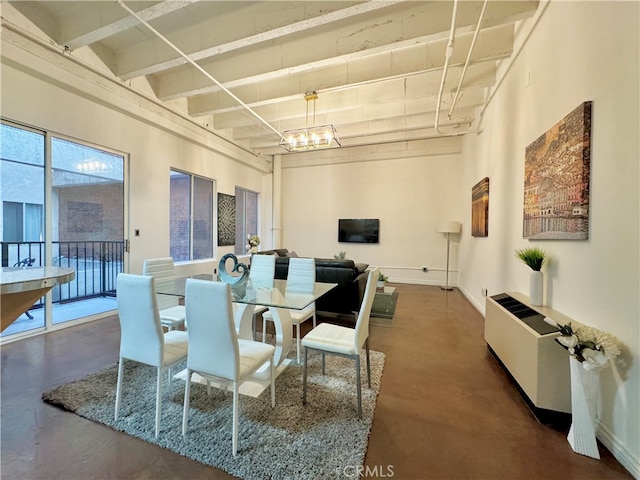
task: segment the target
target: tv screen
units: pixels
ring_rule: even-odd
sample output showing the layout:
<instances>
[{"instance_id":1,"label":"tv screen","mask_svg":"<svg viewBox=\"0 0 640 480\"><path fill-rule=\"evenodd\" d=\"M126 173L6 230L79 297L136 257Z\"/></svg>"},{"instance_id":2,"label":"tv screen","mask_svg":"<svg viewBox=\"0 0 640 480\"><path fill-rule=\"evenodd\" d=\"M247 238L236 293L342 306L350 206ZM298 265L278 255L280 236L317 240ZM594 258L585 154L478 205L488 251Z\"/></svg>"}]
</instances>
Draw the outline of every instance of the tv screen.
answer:
<instances>
[{"instance_id":1,"label":"tv screen","mask_svg":"<svg viewBox=\"0 0 640 480\"><path fill-rule=\"evenodd\" d=\"M379 219L338 219L338 241L345 243L379 243Z\"/></svg>"}]
</instances>

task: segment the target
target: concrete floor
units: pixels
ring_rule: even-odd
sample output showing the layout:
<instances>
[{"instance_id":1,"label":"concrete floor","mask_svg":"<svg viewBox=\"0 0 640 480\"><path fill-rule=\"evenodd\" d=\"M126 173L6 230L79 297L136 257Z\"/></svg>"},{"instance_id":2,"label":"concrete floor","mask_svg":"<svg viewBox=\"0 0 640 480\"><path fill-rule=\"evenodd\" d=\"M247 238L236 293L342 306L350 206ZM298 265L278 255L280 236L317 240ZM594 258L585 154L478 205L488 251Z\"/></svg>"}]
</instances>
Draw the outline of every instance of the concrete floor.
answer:
<instances>
[{"instance_id":1,"label":"concrete floor","mask_svg":"<svg viewBox=\"0 0 640 480\"><path fill-rule=\"evenodd\" d=\"M371 326L370 347L386 353L386 363L363 472L366 477L408 479L625 479L632 478L604 447L600 447L602 459L596 460L573 453L566 439L566 432L538 423L508 376L488 352L483 337L483 318L458 291L446 292L437 287L399 285L399 300L391 327ZM1 411L2 415L0 472L3 479L84 479L233 478L224 473L41 402L41 393L50 388L93 372L117 361L119 342L119 328L117 317L110 318L2 346ZM355 478L354 469L345 469L345 478Z\"/></svg>"}]
</instances>

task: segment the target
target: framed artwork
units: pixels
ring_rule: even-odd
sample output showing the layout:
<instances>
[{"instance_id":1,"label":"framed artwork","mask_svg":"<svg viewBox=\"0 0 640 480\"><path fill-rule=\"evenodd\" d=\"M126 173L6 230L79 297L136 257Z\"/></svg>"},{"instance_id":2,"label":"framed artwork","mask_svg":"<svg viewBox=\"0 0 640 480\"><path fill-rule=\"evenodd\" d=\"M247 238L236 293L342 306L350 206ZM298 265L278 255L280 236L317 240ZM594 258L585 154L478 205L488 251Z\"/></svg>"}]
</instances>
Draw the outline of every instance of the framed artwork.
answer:
<instances>
[{"instance_id":1,"label":"framed artwork","mask_svg":"<svg viewBox=\"0 0 640 480\"><path fill-rule=\"evenodd\" d=\"M523 228L523 238L534 239L588 240L589 224L590 145L592 102L588 101L580 105L526 148L525 154Z\"/></svg>"},{"instance_id":2,"label":"framed artwork","mask_svg":"<svg viewBox=\"0 0 640 480\"><path fill-rule=\"evenodd\" d=\"M218 193L218 246L226 246L235 245L236 209L235 198L234 196L221 193Z\"/></svg>"},{"instance_id":3,"label":"framed artwork","mask_svg":"<svg viewBox=\"0 0 640 480\"><path fill-rule=\"evenodd\" d=\"M471 226L472 236L477 237L487 237L488 235L489 192L489 178L485 177L472 188L472 219Z\"/></svg>"}]
</instances>

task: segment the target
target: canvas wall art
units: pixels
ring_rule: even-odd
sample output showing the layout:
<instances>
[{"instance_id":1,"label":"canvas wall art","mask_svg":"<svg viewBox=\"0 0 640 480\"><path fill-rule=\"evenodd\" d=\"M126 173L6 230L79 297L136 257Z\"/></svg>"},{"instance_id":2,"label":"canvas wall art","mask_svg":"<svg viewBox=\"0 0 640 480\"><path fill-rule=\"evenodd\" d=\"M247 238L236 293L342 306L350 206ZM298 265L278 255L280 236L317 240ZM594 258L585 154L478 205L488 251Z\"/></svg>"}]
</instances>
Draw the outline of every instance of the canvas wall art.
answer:
<instances>
[{"instance_id":1,"label":"canvas wall art","mask_svg":"<svg viewBox=\"0 0 640 480\"><path fill-rule=\"evenodd\" d=\"M234 196L221 193L218 193L218 246L228 246L236 244L235 243L236 204Z\"/></svg>"},{"instance_id":2,"label":"canvas wall art","mask_svg":"<svg viewBox=\"0 0 640 480\"><path fill-rule=\"evenodd\" d=\"M523 216L523 237L531 239L547 239L580 240L588 239L589 227L590 144L591 124L591 111L592 103L584 102L527 147L525 153L524 203Z\"/></svg>"},{"instance_id":3,"label":"canvas wall art","mask_svg":"<svg viewBox=\"0 0 640 480\"><path fill-rule=\"evenodd\" d=\"M489 178L485 177L472 188L472 222L471 226L472 236L477 237L488 237L488 224L489 202Z\"/></svg>"}]
</instances>

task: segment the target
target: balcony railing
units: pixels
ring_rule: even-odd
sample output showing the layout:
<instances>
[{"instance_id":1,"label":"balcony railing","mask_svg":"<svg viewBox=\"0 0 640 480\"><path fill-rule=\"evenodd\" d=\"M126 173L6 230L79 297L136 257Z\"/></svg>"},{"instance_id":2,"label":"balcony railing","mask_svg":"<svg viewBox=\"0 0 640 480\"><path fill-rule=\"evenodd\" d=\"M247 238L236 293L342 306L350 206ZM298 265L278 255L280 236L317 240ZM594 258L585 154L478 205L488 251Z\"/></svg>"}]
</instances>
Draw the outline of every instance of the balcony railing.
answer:
<instances>
[{"instance_id":1,"label":"balcony railing","mask_svg":"<svg viewBox=\"0 0 640 480\"><path fill-rule=\"evenodd\" d=\"M106 296L115 296L117 274L123 271L124 247L124 241L83 241L81 242L53 242L52 249L52 265L73 268L76 273L75 278L72 282L55 286L52 290L54 303L72 302L95 297ZM23 266L45 266L44 242L0 242L2 267ZM41 300L36 305L41 305Z\"/></svg>"}]
</instances>

